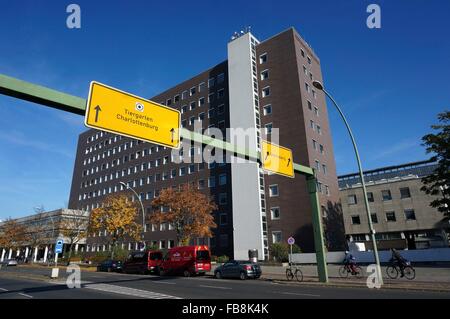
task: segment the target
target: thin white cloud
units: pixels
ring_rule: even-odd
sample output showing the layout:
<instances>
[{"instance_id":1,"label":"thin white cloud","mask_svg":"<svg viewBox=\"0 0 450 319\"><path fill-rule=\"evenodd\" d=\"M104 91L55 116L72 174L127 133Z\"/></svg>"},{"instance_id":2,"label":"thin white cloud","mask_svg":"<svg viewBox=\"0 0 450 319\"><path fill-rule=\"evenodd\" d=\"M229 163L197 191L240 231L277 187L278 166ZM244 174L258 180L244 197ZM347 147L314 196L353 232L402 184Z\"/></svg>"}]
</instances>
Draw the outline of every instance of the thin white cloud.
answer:
<instances>
[{"instance_id":1,"label":"thin white cloud","mask_svg":"<svg viewBox=\"0 0 450 319\"><path fill-rule=\"evenodd\" d=\"M21 132L13 131L8 133L0 132L0 140L3 140L5 142L16 145L34 148L34 149L45 152L51 152L69 158L73 158L75 153L65 150L60 147L52 145L48 143L30 139L25 136Z\"/></svg>"},{"instance_id":2,"label":"thin white cloud","mask_svg":"<svg viewBox=\"0 0 450 319\"><path fill-rule=\"evenodd\" d=\"M376 152L375 152L370 156L372 161L373 160L378 160L404 152L408 150L419 146L421 142L417 139L407 139L409 140L404 140L394 144L380 151Z\"/></svg>"}]
</instances>

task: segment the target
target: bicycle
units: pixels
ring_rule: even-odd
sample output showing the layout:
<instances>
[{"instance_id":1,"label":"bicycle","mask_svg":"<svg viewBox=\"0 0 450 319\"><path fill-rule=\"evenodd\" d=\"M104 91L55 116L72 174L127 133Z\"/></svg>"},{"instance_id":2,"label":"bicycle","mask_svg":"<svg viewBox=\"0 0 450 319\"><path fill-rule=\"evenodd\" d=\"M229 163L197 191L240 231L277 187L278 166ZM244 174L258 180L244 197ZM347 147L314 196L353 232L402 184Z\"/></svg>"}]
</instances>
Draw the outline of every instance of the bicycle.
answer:
<instances>
[{"instance_id":1,"label":"bicycle","mask_svg":"<svg viewBox=\"0 0 450 319\"><path fill-rule=\"evenodd\" d=\"M349 276L349 272L350 273L357 278L360 279L363 277L363 273L362 268L356 265L355 265L352 270L352 267L350 267L350 264L344 264L344 265L340 267L339 272L340 277L342 278L346 278Z\"/></svg>"},{"instance_id":2,"label":"bicycle","mask_svg":"<svg viewBox=\"0 0 450 319\"><path fill-rule=\"evenodd\" d=\"M298 282L302 282L303 280L303 274L300 268L298 267L294 267L288 266L290 267L286 269L286 277L288 281L291 281L295 277Z\"/></svg>"},{"instance_id":3,"label":"bicycle","mask_svg":"<svg viewBox=\"0 0 450 319\"><path fill-rule=\"evenodd\" d=\"M392 279L397 279L399 275L401 272L401 266L396 262L391 261L391 265L390 265L386 268L386 272L389 278ZM412 280L415 279L416 274L415 273L415 269L411 266L410 262L405 262L405 266L403 268L404 278L405 276L408 280Z\"/></svg>"}]
</instances>

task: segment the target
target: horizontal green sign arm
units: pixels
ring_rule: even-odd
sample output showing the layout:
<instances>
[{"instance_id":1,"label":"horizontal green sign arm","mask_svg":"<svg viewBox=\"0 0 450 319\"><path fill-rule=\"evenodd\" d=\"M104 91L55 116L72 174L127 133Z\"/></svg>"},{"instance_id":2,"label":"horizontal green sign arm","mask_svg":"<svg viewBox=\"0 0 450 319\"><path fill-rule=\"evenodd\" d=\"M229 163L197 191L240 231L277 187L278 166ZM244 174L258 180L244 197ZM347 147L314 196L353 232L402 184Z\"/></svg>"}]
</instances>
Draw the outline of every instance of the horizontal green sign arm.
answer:
<instances>
[{"instance_id":1,"label":"horizontal green sign arm","mask_svg":"<svg viewBox=\"0 0 450 319\"><path fill-rule=\"evenodd\" d=\"M9 96L51 107L84 116L86 107L86 100L82 98L68 94L39 85L24 81L15 78L0 74L0 94ZM181 137L198 143L207 144L234 154L236 156L256 162L260 162L260 156L259 152L242 148L225 141L217 139L181 128L180 133ZM300 174L310 176L314 176L313 169L299 164L294 164L294 171Z\"/></svg>"},{"instance_id":2,"label":"horizontal green sign arm","mask_svg":"<svg viewBox=\"0 0 450 319\"><path fill-rule=\"evenodd\" d=\"M81 115L85 116L86 101L85 99L71 95L45 87L20 80L0 74L0 93L9 96L36 103Z\"/></svg>"}]
</instances>

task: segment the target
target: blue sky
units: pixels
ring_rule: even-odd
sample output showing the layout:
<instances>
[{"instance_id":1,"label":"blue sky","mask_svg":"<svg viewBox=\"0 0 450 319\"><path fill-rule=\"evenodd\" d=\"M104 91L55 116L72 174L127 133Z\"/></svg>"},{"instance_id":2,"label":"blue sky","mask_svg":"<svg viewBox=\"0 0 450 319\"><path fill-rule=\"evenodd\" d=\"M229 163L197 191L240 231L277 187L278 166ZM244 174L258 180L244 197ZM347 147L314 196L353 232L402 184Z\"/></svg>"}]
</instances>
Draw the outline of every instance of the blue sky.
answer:
<instances>
[{"instance_id":1,"label":"blue sky","mask_svg":"<svg viewBox=\"0 0 450 319\"><path fill-rule=\"evenodd\" d=\"M293 25L320 57L325 84L344 109L356 137L365 169L408 162L427 158L420 141L436 118L436 114L449 108L450 92L450 2L446 0L422 0L270 1L78 1L2 1L0 9L0 73L37 83L86 98L90 80L97 80L144 97L150 97L226 59L226 45L232 33L250 25L255 36L262 40ZM85 130L82 117L6 97L0 95L0 218L23 216L32 212L34 207L42 204L47 210L65 206L68 200L78 134ZM357 169L351 144L342 122L328 102L338 174L353 172ZM81 30L66 28L66 5L77 2L81 8ZM377 30L366 28L366 6L371 3L380 4L382 27Z\"/></svg>"}]
</instances>

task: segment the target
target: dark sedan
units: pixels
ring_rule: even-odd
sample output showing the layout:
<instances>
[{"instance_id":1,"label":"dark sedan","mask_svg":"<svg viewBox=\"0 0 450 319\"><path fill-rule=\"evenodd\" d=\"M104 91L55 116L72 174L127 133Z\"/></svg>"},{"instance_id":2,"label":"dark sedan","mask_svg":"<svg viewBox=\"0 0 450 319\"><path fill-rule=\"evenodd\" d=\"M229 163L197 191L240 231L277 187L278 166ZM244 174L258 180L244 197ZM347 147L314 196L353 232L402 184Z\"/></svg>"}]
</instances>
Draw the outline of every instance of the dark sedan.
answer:
<instances>
[{"instance_id":1,"label":"dark sedan","mask_svg":"<svg viewBox=\"0 0 450 319\"><path fill-rule=\"evenodd\" d=\"M122 272L122 262L117 260L105 260L97 266L97 271L102 272Z\"/></svg>"},{"instance_id":2,"label":"dark sedan","mask_svg":"<svg viewBox=\"0 0 450 319\"><path fill-rule=\"evenodd\" d=\"M261 275L261 269L259 265L250 261L241 261L231 260L216 268L214 272L214 276L218 279L225 278L238 278L242 280L249 278L258 279Z\"/></svg>"}]
</instances>

